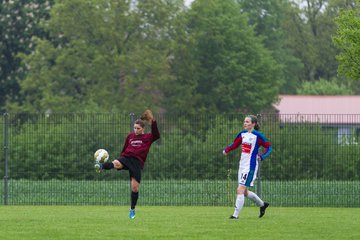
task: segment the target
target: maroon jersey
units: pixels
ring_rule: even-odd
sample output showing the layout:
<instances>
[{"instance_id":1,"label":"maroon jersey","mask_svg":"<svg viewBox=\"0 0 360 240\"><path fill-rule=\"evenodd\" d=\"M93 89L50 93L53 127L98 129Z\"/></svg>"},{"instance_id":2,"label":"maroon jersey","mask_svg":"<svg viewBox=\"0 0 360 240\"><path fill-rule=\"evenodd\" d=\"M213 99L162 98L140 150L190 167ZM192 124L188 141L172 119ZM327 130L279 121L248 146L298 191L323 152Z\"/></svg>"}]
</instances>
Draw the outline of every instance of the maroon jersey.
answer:
<instances>
[{"instance_id":1,"label":"maroon jersey","mask_svg":"<svg viewBox=\"0 0 360 240\"><path fill-rule=\"evenodd\" d=\"M151 128L151 133L147 133L139 135L137 135L133 132L128 134L128 135L125 141L123 149L120 155L121 156L135 157L135 158L139 159L142 170L143 169L151 144L155 141L160 138L160 134L157 125L156 121L152 121Z\"/></svg>"}]
</instances>

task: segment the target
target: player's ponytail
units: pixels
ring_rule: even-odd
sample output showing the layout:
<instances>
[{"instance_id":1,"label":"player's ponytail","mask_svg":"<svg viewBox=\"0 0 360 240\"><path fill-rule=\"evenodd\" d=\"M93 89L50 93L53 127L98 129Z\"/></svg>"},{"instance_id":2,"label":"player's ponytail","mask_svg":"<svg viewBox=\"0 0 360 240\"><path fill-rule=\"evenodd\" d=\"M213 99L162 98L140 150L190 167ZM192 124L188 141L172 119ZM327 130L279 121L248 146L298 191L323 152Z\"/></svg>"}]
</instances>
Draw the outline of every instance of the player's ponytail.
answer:
<instances>
[{"instance_id":1,"label":"player's ponytail","mask_svg":"<svg viewBox=\"0 0 360 240\"><path fill-rule=\"evenodd\" d=\"M255 123L254 129L257 131L261 130L260 129L260 125L258 124L258 120L256 116L252 115L250 115L246 116L250 118L252 123Z\"/></svg>"}]
</instances>

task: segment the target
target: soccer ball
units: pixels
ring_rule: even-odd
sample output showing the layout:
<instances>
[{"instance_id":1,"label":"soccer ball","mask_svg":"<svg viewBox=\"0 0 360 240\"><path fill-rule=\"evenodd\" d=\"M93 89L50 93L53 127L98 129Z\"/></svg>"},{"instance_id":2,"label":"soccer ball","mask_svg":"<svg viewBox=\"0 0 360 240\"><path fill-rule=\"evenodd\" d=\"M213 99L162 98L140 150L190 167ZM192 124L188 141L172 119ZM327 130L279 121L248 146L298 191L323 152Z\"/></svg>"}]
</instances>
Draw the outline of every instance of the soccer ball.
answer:
<instances>
[{"instance_id":1,"label":"soccer ball","mask_svg":"<svg viewBox=\"0 0 360 240\"><path fill-rule=\"evenodd\" d=\"M94 154L94 158L97 163L103 163L108 161L109 157L109 156L108 152L104 149L98 149Z\"/></svg>"}]
</instances>

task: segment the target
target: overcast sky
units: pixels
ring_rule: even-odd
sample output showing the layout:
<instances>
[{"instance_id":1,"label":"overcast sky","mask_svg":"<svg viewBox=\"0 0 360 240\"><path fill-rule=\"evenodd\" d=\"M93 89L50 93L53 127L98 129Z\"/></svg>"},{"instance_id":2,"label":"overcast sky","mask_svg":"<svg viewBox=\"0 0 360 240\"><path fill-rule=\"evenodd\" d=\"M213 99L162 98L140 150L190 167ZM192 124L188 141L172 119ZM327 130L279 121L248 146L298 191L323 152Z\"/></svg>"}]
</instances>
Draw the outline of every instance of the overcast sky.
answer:
<instances>
[{"instance_id":1,"label":"overcast sky","mask_svg":"<svg viewBox=\"0 0 360 240\"><path fill-rule=\"evenodd\" d=\"M194 1L192 0L184 0L186 6L190 6L190 4Z\"/></svg>"}]
</instances>

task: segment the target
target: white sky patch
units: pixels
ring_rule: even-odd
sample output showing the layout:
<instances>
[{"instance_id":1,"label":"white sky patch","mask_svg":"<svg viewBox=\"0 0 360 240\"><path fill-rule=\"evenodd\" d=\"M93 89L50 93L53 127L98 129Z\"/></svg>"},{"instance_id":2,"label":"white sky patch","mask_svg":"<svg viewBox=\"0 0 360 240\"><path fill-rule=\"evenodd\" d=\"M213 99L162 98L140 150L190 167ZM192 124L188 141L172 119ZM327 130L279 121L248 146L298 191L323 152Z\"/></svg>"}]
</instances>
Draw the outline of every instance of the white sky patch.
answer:
<instances>
[{"instance_id":1,"label":"white sky patch","mask_svg":"<svg viewBox=\"0 0 360 240\"><path fill-rule=\"evenodd\" d=\"M184 0L184 2L185 6L189 7L194 0Z\"/></svg>"}]
</instances>

